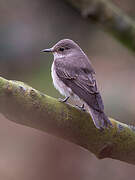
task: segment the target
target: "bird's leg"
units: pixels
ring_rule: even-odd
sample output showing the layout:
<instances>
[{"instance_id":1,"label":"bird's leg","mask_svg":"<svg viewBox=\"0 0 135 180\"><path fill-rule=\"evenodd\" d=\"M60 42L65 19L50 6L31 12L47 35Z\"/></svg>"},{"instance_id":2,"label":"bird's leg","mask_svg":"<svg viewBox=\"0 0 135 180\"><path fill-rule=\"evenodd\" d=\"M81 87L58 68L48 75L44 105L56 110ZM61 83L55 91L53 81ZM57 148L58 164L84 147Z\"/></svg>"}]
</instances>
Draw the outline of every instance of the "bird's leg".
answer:
<instances>
[{"instance_id":1,"label":"bird's leg","mask_svg":"<svg viewBox=\"0 0 135 180\"><path fill-rule=\"evenodd\" d=\"M63 99L59 98L59 101L65 103L66 103L69 98L69 96L68 96Z\"/></svg>"},{"instance_id":2,"label":"bird's leg","mask_svg":"<svg viewBox=\"0 0 135 180\"><path fill-rule=\"evenodd\" d=\"M86 110L84 107L84 103L82 106L76 105L76 107L77 107L83 111L87 111Z\"/></svg>"}]
</instances>

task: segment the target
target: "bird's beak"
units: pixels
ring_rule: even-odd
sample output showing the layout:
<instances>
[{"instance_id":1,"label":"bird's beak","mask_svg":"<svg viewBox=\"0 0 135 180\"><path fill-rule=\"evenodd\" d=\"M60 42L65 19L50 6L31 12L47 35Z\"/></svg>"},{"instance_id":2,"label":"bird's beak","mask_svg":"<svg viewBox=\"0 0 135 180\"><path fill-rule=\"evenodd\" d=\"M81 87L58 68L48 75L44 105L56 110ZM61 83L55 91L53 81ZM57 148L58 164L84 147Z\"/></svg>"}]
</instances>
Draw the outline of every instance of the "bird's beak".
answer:
<instances>
[{"instance_id":1,"label":"bird's beak","mask_svg":"<svg viewBox=\"0 0 135 180\"><path fill-rule=\"evenodd\" d=\"M52 48L48 48L50 49L44 49L39 52L53 52Z\"/></svg>"}]
</instances>

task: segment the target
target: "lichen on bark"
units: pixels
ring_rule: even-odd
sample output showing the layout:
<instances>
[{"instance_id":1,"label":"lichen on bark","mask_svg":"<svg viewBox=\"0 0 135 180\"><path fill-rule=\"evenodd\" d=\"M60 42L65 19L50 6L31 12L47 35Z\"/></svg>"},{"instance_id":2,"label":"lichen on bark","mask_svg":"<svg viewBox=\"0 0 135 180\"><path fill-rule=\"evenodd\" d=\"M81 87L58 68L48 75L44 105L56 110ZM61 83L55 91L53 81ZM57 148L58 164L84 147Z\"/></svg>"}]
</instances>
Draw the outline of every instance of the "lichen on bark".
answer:
<instances>
[{"instance_id":1,"label":"lichen on bark","mask_svg":"<svg viewBox=\"0 0 135 180\"><path fill-rule=\"evenodd\" d=\"M110 119L114 127L101 131L96 129L90 116L87 112L84 112L71 105L59 102L57 99L48 96L35 89L24 83L17 81L9 81L1 77L0 78L0 112L11 121L20 124L46 132L58 137L62 138L85 148L96 155L100 159L106 158L111 158L119 160L133 164L135 164L135 128L119 122L110 118Z\"/></svg>"}]
</instances>

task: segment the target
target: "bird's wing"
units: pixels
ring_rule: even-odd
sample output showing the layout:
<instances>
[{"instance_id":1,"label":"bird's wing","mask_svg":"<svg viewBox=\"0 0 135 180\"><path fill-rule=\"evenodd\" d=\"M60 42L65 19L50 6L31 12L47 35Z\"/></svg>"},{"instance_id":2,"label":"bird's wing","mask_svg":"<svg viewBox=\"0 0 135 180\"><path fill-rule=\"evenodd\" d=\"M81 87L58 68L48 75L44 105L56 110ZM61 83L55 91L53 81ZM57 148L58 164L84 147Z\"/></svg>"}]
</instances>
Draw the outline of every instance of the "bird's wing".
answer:
<instances>
[{"instance_id":1,"label":"bird's wing","mask_svg":"<svg viewBox=\"0 0 135 180\"><path fill-rule=\"evenodd\" d=\"M102 112L104 108L101 96L97 88L97 85L96 80L94 74L89 72L87 68L82 68L84 69L79 68L63 66L58 65L60 64L55 63L55 68L57 76L61 79L60 80L64 83L69 87L71 88L74 93L80 97L80 99L84 100L90 107L98 111Z\"/></svg>"}]
</instances>

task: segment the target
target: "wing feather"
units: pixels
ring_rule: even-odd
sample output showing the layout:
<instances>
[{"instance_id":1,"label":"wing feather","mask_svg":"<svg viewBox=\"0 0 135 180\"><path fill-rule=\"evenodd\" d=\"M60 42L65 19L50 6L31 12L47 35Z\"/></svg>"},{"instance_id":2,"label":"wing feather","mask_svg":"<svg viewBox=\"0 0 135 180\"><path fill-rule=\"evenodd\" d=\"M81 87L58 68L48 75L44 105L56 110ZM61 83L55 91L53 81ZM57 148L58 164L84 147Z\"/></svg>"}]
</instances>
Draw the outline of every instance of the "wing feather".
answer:
<instances>
[{"instance_id":1,"label":"wing feather","mask_svg":"<svg viewBox=\"0 0 135 180\"><path fill-rule=\"evenodd\" d=\"M75 67L61 66L60 67L59 63L55 62L55 68L57 76L69 87L73 90L72 91L80 97L80 99L84 100L88 105L98 111L103 112L104 108L101 96L97 88L97 84L96 82L95 75L91 72L88 71L87 68L83 69Z\"/></svg>"}]
</instances>

